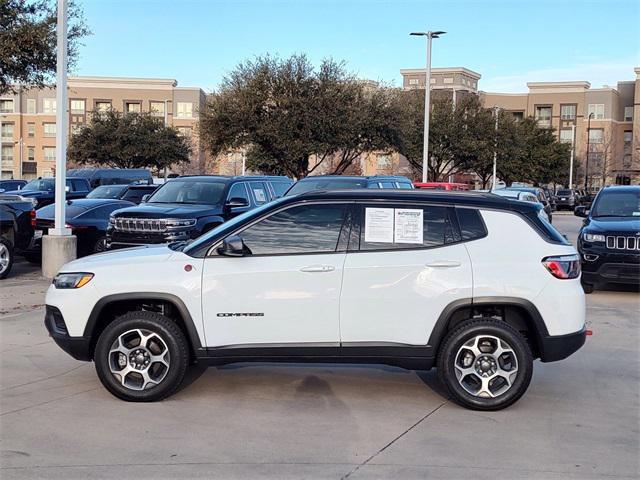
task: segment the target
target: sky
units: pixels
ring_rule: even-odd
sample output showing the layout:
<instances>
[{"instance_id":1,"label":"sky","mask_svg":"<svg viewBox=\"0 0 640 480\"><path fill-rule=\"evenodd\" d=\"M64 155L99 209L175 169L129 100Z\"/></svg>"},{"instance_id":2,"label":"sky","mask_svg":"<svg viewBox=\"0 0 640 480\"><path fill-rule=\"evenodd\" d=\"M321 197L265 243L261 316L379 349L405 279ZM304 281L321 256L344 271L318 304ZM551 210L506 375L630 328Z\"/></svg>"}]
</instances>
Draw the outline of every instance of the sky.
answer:
<instances>
[{"instance_id":1,"label":"sky","mask_svg":"<svg viewBox=\"0 0 640 480\"><path fill-rule=\"evenodd\" d=\"M526 83L532 81L588 80L594 88L636 78L632 68L640 66L640 0L455 0L104 0L77 0L83 7L87 23L93 34L83 40L78 64L72 74L79 75L175 78L180 86L198 86L208 92L216 89L222 78L240 62L267 53L286 57L295 53L305 53L316 66L325 58L345 61L348 70L363 78L401 85L400 69L425 67L425 42L423 37L409 37L411 31L444 30L447 34L434 41L432 67L465 67L481 74L479 89L492 92L527 92Z\"/></svg>"}]
</instances>

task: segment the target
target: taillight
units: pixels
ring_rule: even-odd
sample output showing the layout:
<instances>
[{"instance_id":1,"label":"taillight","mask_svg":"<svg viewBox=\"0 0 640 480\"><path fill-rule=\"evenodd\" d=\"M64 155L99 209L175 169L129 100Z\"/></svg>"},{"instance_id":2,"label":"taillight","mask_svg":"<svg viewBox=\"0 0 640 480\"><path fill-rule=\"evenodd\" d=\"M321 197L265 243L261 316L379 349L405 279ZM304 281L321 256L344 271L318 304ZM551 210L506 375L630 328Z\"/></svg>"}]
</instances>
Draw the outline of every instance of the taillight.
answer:
<instances>
[{"instance_id":1,"label":"taillight","mask_svg":"<svg viewBox=\"0 0 640 480\"><path fill-rule=\"evenodd\" d=\"M562 256L555 256L547 257L542 260L542 263L553 276L560 279L572 279L577 278L580 274L580 260L578 255L566 255Z\"/></svg>"},{"instance_id":2,"label":"taillight","mask_svg":"<svg viewBox=\"0 0 640 480\"><path fill-rule=\"evenodd\" d=\"M31 210L29 216L30 214L30 222L32 227L35 228L36 226L36 212L35 210Z\"/></svg>"}]
</instances>

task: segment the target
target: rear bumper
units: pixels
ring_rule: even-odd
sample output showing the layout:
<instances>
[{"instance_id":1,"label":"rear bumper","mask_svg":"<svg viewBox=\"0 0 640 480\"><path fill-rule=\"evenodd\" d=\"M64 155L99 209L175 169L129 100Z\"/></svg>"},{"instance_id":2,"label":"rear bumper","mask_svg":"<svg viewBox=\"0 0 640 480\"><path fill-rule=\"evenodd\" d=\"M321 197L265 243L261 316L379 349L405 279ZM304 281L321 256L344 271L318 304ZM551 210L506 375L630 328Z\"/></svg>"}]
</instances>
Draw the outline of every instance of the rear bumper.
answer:
<instances>
[{"instance_id":1,"label":"rear bumper","mask_svg":"<svg viewBox=\"0 0 640 480\"><path fill-rule=\"evenodd\" d=\"M48 305L46 307L44 324L49 334L60 348L77 360L87 361L91 361L91 345L90 338L84 337L73 337L69 336L62 314L58 308Z\"/></svg>"},{"instance_id":2,"label":"rear bumper","mask_svg":"<svg viewBox=\"0 0 640 480\"><path fill-rule=\"evenodd\" d=\"M584 344L586 340L586 327L584 327L579 331L565 335L553 336L545 336L541 338L541 362L552 362L561 360L567 358L581 348Z\"/></svg>"}]
</instances>

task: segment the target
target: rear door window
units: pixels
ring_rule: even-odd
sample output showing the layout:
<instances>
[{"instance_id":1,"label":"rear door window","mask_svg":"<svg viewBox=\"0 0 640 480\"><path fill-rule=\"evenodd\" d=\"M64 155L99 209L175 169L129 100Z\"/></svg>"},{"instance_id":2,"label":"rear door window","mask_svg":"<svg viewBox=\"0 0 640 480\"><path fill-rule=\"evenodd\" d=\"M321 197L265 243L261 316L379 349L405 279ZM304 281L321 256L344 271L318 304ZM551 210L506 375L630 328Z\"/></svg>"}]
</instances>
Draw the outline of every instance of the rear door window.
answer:
<instances>
[{"instance_id":1,"label":"rear door window","mask_svg":"<svg viewBox=\"0 0 640 480\"><path fill-rule=\"evenodd\" d=\"M266 186L263 182L250 182L249 187L252 193L252 195L256 205L261 205L268 202L270 200L268 192Z\"/></svg>"},{"instance_id":2,"label":"rear door window","mask_svg":"<svg viewBox=\"0 0 640 480\"><path fill-rule=\"evenodd\" d=\"M463 241L467 241L485 237L487 234L486 228L479 211L473 208L462 208L456 207L457 218L460 230L461 238Z\"/></svg>"},{"instance_id":3,"label":"rear door window","mask_svg":"<svg viewBox=\"0 0 640 480\"><path fill-rule=\"evenodd\" d=\"M399 204L390 206L368 205L363 205L360 211L360 229L359 250L364 251L387 250L398 250L437 247L460 240L452 218L453 209L445 206L417 205L405 205Z\"/></svg>"}]
</instances>

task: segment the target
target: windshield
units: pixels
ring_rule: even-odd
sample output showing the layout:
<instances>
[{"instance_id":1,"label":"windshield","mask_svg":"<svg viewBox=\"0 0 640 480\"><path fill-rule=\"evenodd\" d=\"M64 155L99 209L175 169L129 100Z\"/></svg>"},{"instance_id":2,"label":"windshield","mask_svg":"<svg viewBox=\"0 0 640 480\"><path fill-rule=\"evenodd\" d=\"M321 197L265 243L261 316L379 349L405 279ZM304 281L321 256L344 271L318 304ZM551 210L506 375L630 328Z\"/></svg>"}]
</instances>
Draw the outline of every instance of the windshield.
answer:
<instances>
[{"instance_id":1,"label":"windshield","mask_svg":"<svg viewBox=\"0 0 640 480\"><path fill-rule=\"evenodd\" d=\"M191 180L171 180L158 189L150 198L148 203L169 203L192 204L208 204L212 205L221 203L222 195L227 184L226 182L219 182Z\"/></svg>"},{"instance_id":2,"label":"windshield","mask_svg":"<svg viewBox=\"0 0 640 480\"><path fill-rule=\"evenodd\" d=\"M274 208L285 200L284 198L280 198L243 213L207 232L188 245L184 250L184 253L194 256L198 256L198 251L204 246L209 249L208 243L211 238L220 234L233 231L236 227L244 222L248 218L261 216L262 212L268 209Z\"/></svg>"},{"instance_id":3,"label":"windshield","mask_svg":"<svg viewBox=\"0 0 640 480\"><path fill-rule=\"evenodd\" d=\"M366 188L367 183L367 179L335 179L320 178L308 180L300 181L293 185L286 195L294 195L316 190L327 190L350 189Z\"/></svg>"},{"instance_id":4,"label":"windshield","mask_svg":"<svg viewBox=\"0 0 640 480\"><path fill-rule=\"evenodd\" d=\"M27 191L44 191L53 190L55 185L55 181L51 178L52 179L41 179L33 180L25 185L22 190Z\"/></svg>"},{"instance_id":5,"label":"windshield","mask_svg":"<svg viewBox=\"0 0 640 480\"><path fill-rule=\"evenodd\" d=\"M612 189L601 193L597 198L590 215L595 218L600 217L640 217L640 189L633 191L626 190L624 191L616 191Z\"/></svg>"},{"instance_id":6,"label":"windshield","mask_svg":"<svg viewBox=\"0 0 640 480\"><path fill-rule=\"evenodd\" d=\"M86 198L109 199L114 199L119 198L122 193L126 187L126 185L110 185L108 186L100 186L96 188L88 194Z\"/></svg>"},{"instance_id":7,"label":"windshield","mask_svg":"<svg viewBox=\"0 0 640 480\"><path fill-rule=\"evenodd\" d=\"M572 194L572 191L570 190L559 190L557 193L557 195L564 196L568 196Z\"/></svg>"}]
</instances>

